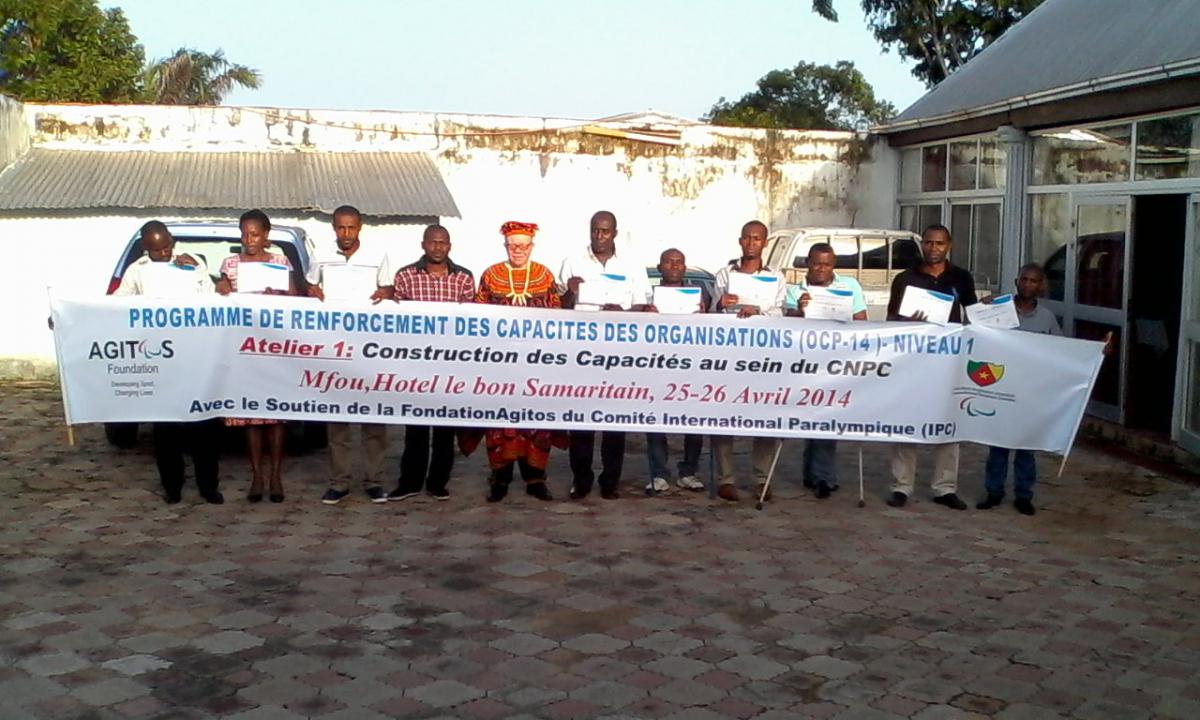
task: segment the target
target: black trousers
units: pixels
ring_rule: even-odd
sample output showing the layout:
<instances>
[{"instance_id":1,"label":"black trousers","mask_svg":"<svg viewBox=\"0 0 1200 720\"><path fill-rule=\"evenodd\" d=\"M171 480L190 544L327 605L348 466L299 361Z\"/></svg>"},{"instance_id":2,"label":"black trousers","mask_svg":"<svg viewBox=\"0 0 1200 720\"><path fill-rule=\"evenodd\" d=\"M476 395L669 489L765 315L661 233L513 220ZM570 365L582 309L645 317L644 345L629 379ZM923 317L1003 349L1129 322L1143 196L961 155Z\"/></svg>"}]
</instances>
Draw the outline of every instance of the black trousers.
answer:
<instances>
[{"instance_id":1,"label":"black trousers","mask_svg":"<svg viewBox=\"0 0 1200 720\"><path fill-rule=\"evenodd\" d=\"M455 433L454 428L407 425L405 433L405 442L402 454L399 487L402 492L420 492L423 488L431 492L445 490L454 464L455 446Z\"/></svg>"},{"instance_id":2,"label":"black trousers","mask_svg":"<svg viewBox=\"0 0 1200 720\"><path fill-rule=\"evenodd\" d=\"M595 438L595 431L569 431L569 460L573 478L573 485L580 494L590 492L595 477L592 465L593 461ZM602 491L613 491L617 490L622 471L625 451L625 436L624 432L604 431L601 435L601 472L599 476L599 484Z\"/></svg>"},{"instance_id":3,"label":"black trousers","mask_svg":"<svg viewBox=\"0 0 1200 720\"><path fill-rule=\"evenodd\" d=\"M514 465L518 465L522 478L528 486L538 483L545 483L545 471L532 466L524 458L520 459L501 468L493 470L489 480L491 484L499 484L507 486L512 482L514 475Z\"/></svg>"},{"instance_id":4,"label":"black trousers","mask_svg":"<svg viewBox=\"0 0 1200 720\"><path fill-rule=\"evenodd\" d=\"M187 449L192 455L197 486L202 496L218 490L219 447L223 425L220 419L195 422L154 422L152 431L155 458L163 488L168 494L177 494L181 492L184 482L184 453Z\"/></svg>"}]
</instances>

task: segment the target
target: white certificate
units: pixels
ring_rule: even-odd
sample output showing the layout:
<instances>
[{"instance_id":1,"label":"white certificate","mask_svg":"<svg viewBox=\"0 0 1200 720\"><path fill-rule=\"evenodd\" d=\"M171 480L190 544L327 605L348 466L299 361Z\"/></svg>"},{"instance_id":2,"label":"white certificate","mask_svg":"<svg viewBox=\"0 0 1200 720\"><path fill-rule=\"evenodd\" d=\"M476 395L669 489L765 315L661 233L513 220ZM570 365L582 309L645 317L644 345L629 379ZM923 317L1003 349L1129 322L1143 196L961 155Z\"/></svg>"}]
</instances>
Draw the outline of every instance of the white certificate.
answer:
<instances>
[{"instance_id":1,"label":"white certificate","mask_svg":"<svg viewBox=\"0 0 1200 720\"><path fill-rule=\"evenodd\" d=\"M608 304L619 305L623 308L628 309L631 292L631 280L624 275L612 273L602 273L595 276L586 278L579 284L579 288L576 305L588 305L598 307Z\"/></svg>"},{"instance_id":2,"label":"white certificate","mask_svg":"<svg viewBox=\"0 0 1200 720\"><path fill-rule=\"evenodd\" d=\"M1013 329L1019 327L1019 321L1012 294L1007 294L993 298L990 304L980 303L965 307L967 317L972 324L1003 329Z\"/></svg>"},{"instance_id":3,"label":"white certificate","mask_svg":"<svg viewBox=\"0 0 1200 720\"><path fill-rule=\"evenodd\" d=\"M328 264L321 267L321 287L326 299L362 303L370 302L370 297L377 291L378 268L370 266L343 264Z\"/></svg>"},{"instance_id":4,"label":"white certificate","mask_svg":"<svg viewBox=\"0 0 1200 720\"><path fill-rule=\"evenodd\" d=\"M141 291L144 296L171 298L185 297L197 294L200 281L200 274L206 271L194 266L178 266L171 262L151 262L141 268Z\"/></svg>"},{"instance_id":5,"label":"white certificate","mask_svg":"<svg viewBox=\"0 0 1200 720\"><path fill-rule=\"evenodd\" d=\"M954 303L954 296L909 285L906 288L898 314L905 317L911 317L918 312L923 312L925 316L925 321L940 325L947 325Z\"/></svg>"},{"instance_id":6,"label":"white certificate","mask_svg":"<svg viewBox=\"0 0 1200 720\"><path fill-rule=\"evenodd\" d=\"M238 263L237 280L238 293L260 293L269 289L287 291L289 287L289 271L285 265L266 262L242 262Z\"/></svg>"},{"instance_id":7,"label":"white certificate","mask_svg":"<svg viewBox=\"0 0 1200 720\"><path fill-rule=\"evenodd\" d=\"M737 306L755 306L764 312L776 306L780 281L776 276L762 274L751 274L730 271L728 293L737 296Z\"/></svg>"},{"instance_id":8,"label":"white certificate","mask_svg":"<svg viewBox=\"0 0 1200 720\"><path fill-rule=\"evenodd\" d=\"M660 285L653 288L653 303L660 313L673 314L690 314L699 313L703 297L701 288L692 286L687 287L667 286Z\"/></svg>"},{"instance_id":9,"label":"white certificate","mask_svg":"<svg viewBox=\"0 0 1200 720\"><path fill-rule=\"evenodd\" d=\"M832 320L846 322L853 320L854 291L850 290L819 286L808 286L801 292L809 294L810 300L804 310L804 318L811 319Z\"/></svg>"}]
</instances>

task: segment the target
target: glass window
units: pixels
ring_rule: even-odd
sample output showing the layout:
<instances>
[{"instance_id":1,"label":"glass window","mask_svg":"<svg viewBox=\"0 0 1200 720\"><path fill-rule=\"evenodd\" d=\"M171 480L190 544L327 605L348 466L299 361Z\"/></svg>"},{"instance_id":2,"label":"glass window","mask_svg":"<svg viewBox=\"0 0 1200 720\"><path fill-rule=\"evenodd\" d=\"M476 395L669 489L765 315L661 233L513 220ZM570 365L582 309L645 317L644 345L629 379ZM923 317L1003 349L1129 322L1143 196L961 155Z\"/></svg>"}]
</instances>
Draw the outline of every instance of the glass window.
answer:
<instances>
[{"instance_id":1,"label":"glass window","mask_svg":"<svg viewBox=\"0 0 1200 720\"><path fill-rule=\"evenodd\" d=\"M918 217L918 227L914 228L914 232L922 233L925 228L935 224L942 224L942 207L939 203L932 205L923 205L919 206Z\"/></svg>"},{"instance_id":2,"label":"glass window","mask_svg":"<svg viewBox=\"0 0 1200 720\"><path fill-rule=\"evenodd\" d=\"M792 246L792 236L788 234L782 234L772 237L767 255L767 265L772 268L782 270L787 267L791 267L791 258L787 258L786 254Z\"/></svg>"},{"instance_id":3,"label":"glass window","mask_svg":"<svg viewBox=\"0 0 1200 720\"><path fill-rule=\"evenodd\" d=\"M951 210L950 232L954 245L952 260L963 267L968 267L971 250L971 229L972 206L968 204L952 205Z\"/></svg>"},{"instance_id":4,"label":"glass window","mask_svg":"<svg viewBox=\"0 0 1200 720\"><path fill-rule=\"evenodd\" d=\"M944 191L946 187L947 153L945 145L926 146L922 150L922 182L921 187L922 191Z\"/></svg>"},{"instance_id":5,"label":"glass window","mask_svg":"<svg viewBox=\"0 0 1200 720\"><path fill-rule=\"evenodd\" d=\"M985 288L992 292L998 291L1000 286L1000 229L1001 215L999 203L974 204L973 214L972 239L973 260L971 268L977 286Z\"/></svg>"},{"instance_id":6,"label":"glass window","mask_svg":"<svg viewBox=\"0 0 1200 720\"><path fill-rule=\"evenodd\" d=\"M1200 177L1200 113L1139 122L1136 155L1136 173L1139 180Z\"/></svg>"},{"instance_id":7,"label":"glass window","mask_svg":"<svg viewBox=\"0 0 1200 720\"><path fill-rule=\"evenodd\" d=\"M900 228L914 232L919 232L918 221L918 208L914 205L906 205L900 207Z\"/></svg>"},{"instance_id":8,"label":"glass window","mask_svg":"<svg viewBox=\"0 0 1200 720\"><path fill-rule=\"evenodd\" d=\"M1034 137L1032 182L1036 185L1115 182L1128 180L1130 176L1129 157L1132 123L1111 126L1066 130Z\"/></svg>"},{"instance_id":9,"label":"glass window","mask_svg":"<svg viewBox=\"0 0 1200 720\"><path fill-rule=\"evenodd\" d=\"M1035 195L1031 197L1031 216L1030 231L1031 243L1025 258L1043 265L1047 278L1046 294L1049 299L1063 300L1066 280L1067 250L1070 228L1067 194L1055 194Z\"/></svg>"},{"instance_id":10,"label":"glass window","mask_svg":"<svg viewBox=\"0 0 1200 720\"><path fill-rule=\"evenodd\" d=\"M900 193L914 193L921 191L921 162L922 152L920 148L910 148L901 151L901 172Z\"/></svg>"},{"instance_id":11,"label":"glass window","mask_svg":"<svg viewBox=\"0 0 1200 720\"><path fill-rule=\"evenodd\" d=\"M1006 154L998 142L994 140L981 140L979 156L979 189L1003 188L1005 184L1006 166Z\"/></svg>"},{"instance_id":12,"label":"glass window","mask_svg":"<svg viewBox=\"0 0 1200 720\"><path fill-rule=\"evenodd\" d=\"M859 266L859 255L858 238L854 236L841 237L835 236L830 242L833 247L837 257L835 269L842 270L857 270ZM857 277L857 273L848 273L852 276Z\"/></svg>"},{"instance_id":13,"label":"glass window","mask_svg":"<svg viewBox=\"0 0 1200 720\"><path fill-rule=\"evenodd\" d=\"M860 250L862 258L862 269L867 270L886 270L888 266L888 249L885 239L881 237L861 237L860 242Z\"/></svg>"},{"instance_id":14,"label":"glass window","mask_svg":"<svg viewBox=\"0 0 1200 720\"><path fill-rule=\"evenodd\" d=\"M1077 319L1074 324L1074 336L1082 339L1102 341L1111 333L1116 351L1104 357L1096 380L1091 399L1097 402L1115 406L1119 406L1120 389L1121 339L1122 331L1121 327Z\"/></svg>"},{"instance_id":15,"label":"glass window","mask_svg":"<svg viewBox=\"0 0 1200 720\"><path fill-rule=\"evenodd\" d=\"M974 140L954 142L949 143L949 190L971 190L976 188L976 180L978 164L978 143Z\"/></svg>"},{"instance_id":16,"label":"glass window","mask_svg":"<svg viewBox=\"0 0 1200 720\"><path fill-rule=\"evenodd\" d=\"M1078 207L1076 254L1076 275L1077 301L1082 304L1112 308L1123 308L1123 284L1126 230L1126 208L1124 203L1095 205L1082 205Z\"/></svg>"}]
</instances>

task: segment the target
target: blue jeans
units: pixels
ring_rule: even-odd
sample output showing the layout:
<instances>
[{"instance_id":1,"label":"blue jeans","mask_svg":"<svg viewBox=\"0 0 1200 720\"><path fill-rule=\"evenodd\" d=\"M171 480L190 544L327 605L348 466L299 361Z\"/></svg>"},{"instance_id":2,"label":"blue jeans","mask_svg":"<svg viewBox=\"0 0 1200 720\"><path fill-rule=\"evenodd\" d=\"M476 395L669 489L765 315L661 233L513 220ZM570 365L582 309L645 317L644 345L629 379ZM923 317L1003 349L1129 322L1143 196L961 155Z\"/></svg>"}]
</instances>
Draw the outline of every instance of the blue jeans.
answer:
<instances>
[{"instance_id":1,"label":"blue jeans","mask_svg":"<svg viewBox=\"0 0 1200 720\"><path fill-rule=\"evenodd\" d=\"M836 461L836 450L837 440L810 439L805 441L803 479L805 485L814 487L822 483L832 489L838 487Z\"/></svg>"},{"instance_id":2,"label":"blue jeans","mask_svg":"<svg viewBox=\"0 0 1200 720\"><path fill-rule=\"evenodd\" d=\"M1031 450L1013 450L997 447L990 447L985 467L985 487L987 494L1003 498L1005 494L1005 487L1008 471L1009 452L1015 453L1013 464L1014 474L1014 494L1017 499L1031 500L1033 496L1033 488L1037 477L1035 456Z\"/></svg>"},{"instance_id":3,"label":"blue jeans","mask_svg":"<svg viewBox=\"0 0 1200 720\"><path fill-rule=\"evenodd\" d=\"M669 479L667 435L658 433L647 433L646 437L647 447L647 453L651 478L658 478ZM683 458L677 463L678 477L696 476L703 442L703 436L696 434L685 434L684 439L684 451Z\"/></svg>"}]
</instances>

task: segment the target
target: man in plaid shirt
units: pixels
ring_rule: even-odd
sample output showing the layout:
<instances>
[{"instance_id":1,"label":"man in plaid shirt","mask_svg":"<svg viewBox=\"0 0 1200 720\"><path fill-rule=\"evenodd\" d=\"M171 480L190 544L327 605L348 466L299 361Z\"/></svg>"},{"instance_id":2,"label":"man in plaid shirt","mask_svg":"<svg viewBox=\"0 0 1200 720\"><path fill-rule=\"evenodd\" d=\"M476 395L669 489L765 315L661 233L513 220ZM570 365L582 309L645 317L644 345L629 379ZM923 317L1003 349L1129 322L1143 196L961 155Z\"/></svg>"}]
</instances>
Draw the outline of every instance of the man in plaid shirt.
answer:
<instances>
[{"instance_id":1,"label":"man in plaid shirt","mask_svg":"<svg viewBox=\"0 0 1200 720\"><path fill-rule=\"evenodd\" d=\"M415 262L400 269L395 275L394 296L395 301L452 302L474 302L475 286L472 272L450 260L451 241L448 231L440 225L430 225L424 231L422 243L423 256ZM407 425L398 487L388 495L390 500L402 500L419 495L423 488L437 500L449 500L447 485L453 464L455 435L453 428ZM429 456L432 434L432 457Z\"/></svg>"}]
</instances>

